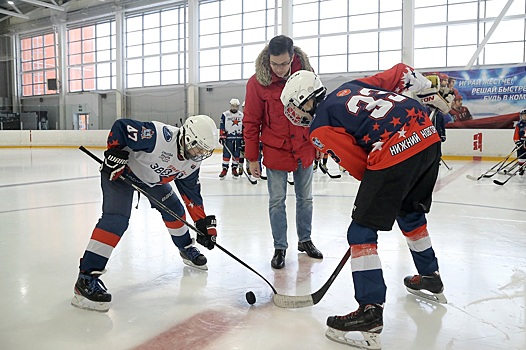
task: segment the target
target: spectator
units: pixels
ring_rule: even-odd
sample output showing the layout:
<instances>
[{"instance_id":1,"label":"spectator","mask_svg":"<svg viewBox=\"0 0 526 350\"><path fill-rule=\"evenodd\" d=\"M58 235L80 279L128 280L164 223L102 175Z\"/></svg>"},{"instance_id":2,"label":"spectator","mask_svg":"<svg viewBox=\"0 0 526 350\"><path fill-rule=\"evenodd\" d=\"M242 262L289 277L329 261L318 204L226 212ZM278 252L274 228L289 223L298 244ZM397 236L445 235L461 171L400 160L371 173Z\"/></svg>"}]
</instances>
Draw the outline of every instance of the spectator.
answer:
<instances>
[{"instance_id":1,"label":"spectator","mask_svg":"<svg viewBox=\"0 0 526 350\"><path fill-rule=\"evenodd\" d=\"M288 246L287 235L287 222L285 202L288 184L287 180L288 172L293 172L296 204L296 231L298 238L298 250L315 259L323 258L322 253L314 246L311 237L313 202L312 193L313 161L315 157L315 149L310 143L307 129L293 125L285 118L280 96L286 81L290 74L303 69L312 70L308 57L299 47L294 46L291 37L280 35L273 38L256 59L256 73L248 80L246 88L246 102L244 122L245 157L250 163L250 173L258 179L261 175L261 167L258 161L260 140L262 144L263 164L266 168L269 196L269 213L274 249L271 265L275 270L285 267L285 257Z\"/></svg>"}]
</instances>

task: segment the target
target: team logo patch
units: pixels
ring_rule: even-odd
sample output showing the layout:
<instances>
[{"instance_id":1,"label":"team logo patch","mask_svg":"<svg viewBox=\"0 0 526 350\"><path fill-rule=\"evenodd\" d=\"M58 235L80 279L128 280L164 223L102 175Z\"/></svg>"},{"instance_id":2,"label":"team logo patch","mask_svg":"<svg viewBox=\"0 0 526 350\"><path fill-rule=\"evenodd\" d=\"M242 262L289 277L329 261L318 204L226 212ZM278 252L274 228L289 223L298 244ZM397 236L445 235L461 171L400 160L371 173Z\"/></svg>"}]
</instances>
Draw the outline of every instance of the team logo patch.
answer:
<instances>
[{"instance_id":1,"label":"team logo patch","mask_svg":"<svg viewBox=\"0 0 526 350\"><path fill-rule=\"evenodd\" d=\"M143 127L142 126L141 135L141 139L151 139L155 133L153 130Z\"/></svg>"},{"instance_id":2,"label":"team logo patch","mask_svg":"<svg viewBox=\"0 0 526 350\"><path fill-rule=\"evenodd\" d=\"M173 132L170 130L165 126L163 128L163 135L166 141L169 142L172 140L173 136Z\"/></svg>"},{"instance_id":3,"label":"team logo patch","mask_svg":"<svg viewBox=\"0 0 526 350\"><path fill-rule=\"evenodd\" d=\"M341 97L345 96L350 94L352 92L348 89L343 89L345 90L338 91L336 95L336 96Z\"/></svg>"},{"instance_id":4,"label":"team logo patch","mask_svg":"<svg viewBox=\"0 0 526 350\"><path fill-rule=\"evenodd\" d=\"M192 164L191 167L191 169L195 169L197 165L196 164Z\"/></svg>"},{"instance_id":5,"label":"team logo patch","mask_svg":"<svg viewBox=\"0 0 526 350\"><path fill-rule=\"evenodd\" d=\"M324 145L318 138L314 137L311 141L315 147L321 150L325 149L324 148Z\"/></svg>"}]
</instances>

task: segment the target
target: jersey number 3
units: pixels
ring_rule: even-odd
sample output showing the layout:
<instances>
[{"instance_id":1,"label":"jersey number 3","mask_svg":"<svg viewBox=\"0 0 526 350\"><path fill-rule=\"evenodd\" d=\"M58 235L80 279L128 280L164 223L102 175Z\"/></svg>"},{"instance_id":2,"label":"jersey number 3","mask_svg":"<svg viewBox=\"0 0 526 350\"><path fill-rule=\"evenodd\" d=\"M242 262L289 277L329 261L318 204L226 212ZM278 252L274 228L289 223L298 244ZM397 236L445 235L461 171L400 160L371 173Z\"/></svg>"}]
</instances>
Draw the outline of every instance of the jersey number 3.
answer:
<instances>
[{"instance_id":1,"label":"jersey number 3","mask_svg":"<svg viewBox=\"0 0 526 350\"><path fill-rule=\"evenodd\" d=\"M393 108L396 102L401 102L407 99L405 96L396 94L395 93L365 88L361 88L358 95L356 95L350 98L347 103L347 109L351 114L358 115L360 110L364 109L370 112L369 116L374 119L383 119Z\"/></svg>"}]
</instances>

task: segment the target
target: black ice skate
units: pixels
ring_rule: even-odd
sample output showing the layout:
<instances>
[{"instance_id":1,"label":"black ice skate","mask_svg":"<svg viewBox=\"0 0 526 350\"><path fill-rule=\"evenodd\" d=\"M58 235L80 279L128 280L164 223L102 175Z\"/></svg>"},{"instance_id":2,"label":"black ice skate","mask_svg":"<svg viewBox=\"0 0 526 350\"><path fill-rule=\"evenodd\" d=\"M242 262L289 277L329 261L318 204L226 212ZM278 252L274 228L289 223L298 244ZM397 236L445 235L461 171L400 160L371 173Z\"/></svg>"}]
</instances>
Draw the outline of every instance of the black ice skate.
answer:
<instances>
[{"instance_id":1,"label":"black ice skate","mask_svg":"<svg viewBox=\"0 0 526 350\"><path fill-rule=\"evenodd\" d=\"M83 309L104 312L108 311L112 297L108 292L103 282L99 278L105 271L103 271L94 271L88 274L80 272L74 288L74 296L71 302L71 305Z\"/></svg>"},{"instance_id":2,"label":"black ice skate","mask_svg":"<svg viewBox=\"0 0 526 350\"><path fill-rule=\"evenodd\" d=\"M197 268L203 270L208 270L207 265L206 266L207 261L206 257L202 254L200 252L196 247L192 246L188 246L183 250L180 251L180 255L186 265Z\"/></svg>"},{"instance_id":3,"label":"black ice skate","mask_svg":"<svg viewBox=\"0 0 526 350\"><path fill-rule=\"evenodd\" d=\"M447 303L447 300L443 294L444 287L442 282L438 270L436 272L430 275L420 275L408 276L404 278L404 284L409 292L420 297L437 302L445 304Z\"/></svg>"},{"instance_id":4,"label":"black ice skate","mask_svg":"<svg viewBox=\"0 0 526 350\"><path fill-rule=\"evenodd\" d=\"M370 304L366 305L360 305L356 311L344 316L329 316L326 323L328 328L325 334L328 339L360 349L368 349L377 350L381 349L380 334L383 328L383 307L376 304ZM349 338L345 336L350 332L360 332L363 339L358 338L356 333L351 333Z\"/></svg>"}]
</instances>

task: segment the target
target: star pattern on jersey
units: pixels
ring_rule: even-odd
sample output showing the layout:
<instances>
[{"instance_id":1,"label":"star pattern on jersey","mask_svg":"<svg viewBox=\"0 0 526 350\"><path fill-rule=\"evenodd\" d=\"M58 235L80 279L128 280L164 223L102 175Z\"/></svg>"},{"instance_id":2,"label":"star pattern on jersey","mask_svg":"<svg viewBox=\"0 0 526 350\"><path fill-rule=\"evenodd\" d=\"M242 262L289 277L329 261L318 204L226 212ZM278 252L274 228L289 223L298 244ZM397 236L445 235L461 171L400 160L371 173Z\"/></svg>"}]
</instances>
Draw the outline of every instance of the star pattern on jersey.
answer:
<instances>
[{"instance_id":1,"label":"star pattern on jersey","mask_svg":"<svg viewBox=\"0 0 526 350\"><path fill-rule=\"evenodd\" d=\"M240 121L241 120L237 118L233 118L232 120L232 124L237 126L238 124L239 126Z\"/></svg>"}]
</instances>

